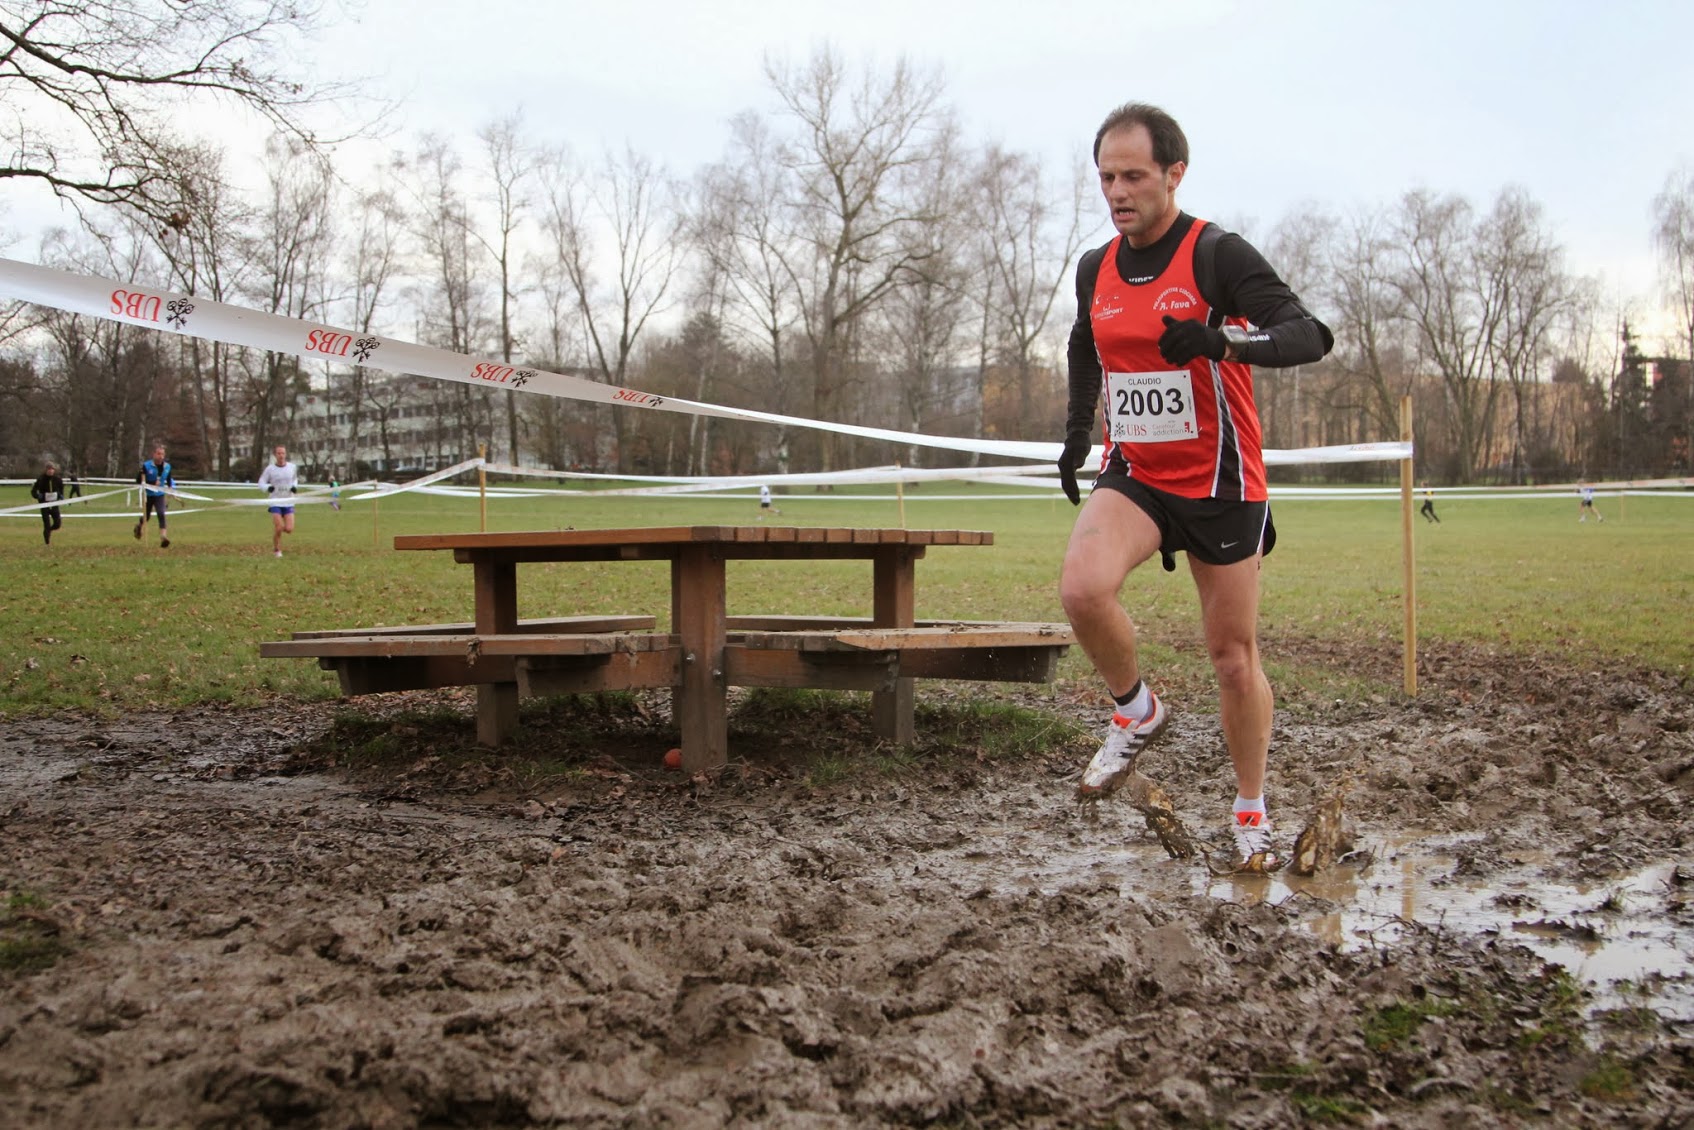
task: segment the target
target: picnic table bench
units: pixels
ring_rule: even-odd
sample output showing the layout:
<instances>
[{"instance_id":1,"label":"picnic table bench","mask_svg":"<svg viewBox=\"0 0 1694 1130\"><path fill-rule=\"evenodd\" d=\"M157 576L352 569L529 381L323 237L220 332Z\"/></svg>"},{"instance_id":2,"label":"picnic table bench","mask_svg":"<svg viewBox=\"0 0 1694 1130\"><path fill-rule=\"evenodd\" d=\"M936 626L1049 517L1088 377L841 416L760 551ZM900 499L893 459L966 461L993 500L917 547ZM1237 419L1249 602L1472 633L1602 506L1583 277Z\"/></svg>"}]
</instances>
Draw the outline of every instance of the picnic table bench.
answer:
<instances>
[{"instance_id":1,"label":"picnic table bench","mask_svg":"<svg viewBox=\"0 0 1694 1130\"><path fill-rule=\"evenodd\" d=\"M1044 682L1054 677L1057 661L1073 641L1068 624L921 620L915 617L915 564L930 546L991 546L993 534L977 531L785 527L679 527L405 536L394 539L397 550L448 550L473 568L475 619L467 623L299 631L290 640L261 643L264 658L312 658L339 675L343 695L472 684L478 688L478 740L496 746L508 740L516 726L519 697L671 687L685 770L713 767L727 760L727 687L737 685L872 691L873 732L901 743L913 739L913 678ZM640 615L517 619L516 566L530 561L669 561L672 593L670 631L657 631L657 617ZM725 605L725 563L730 559L803 561L867 559L872 563L872 616L844 617L770 614L728 615Z\"/></svg>"}]
</instances>

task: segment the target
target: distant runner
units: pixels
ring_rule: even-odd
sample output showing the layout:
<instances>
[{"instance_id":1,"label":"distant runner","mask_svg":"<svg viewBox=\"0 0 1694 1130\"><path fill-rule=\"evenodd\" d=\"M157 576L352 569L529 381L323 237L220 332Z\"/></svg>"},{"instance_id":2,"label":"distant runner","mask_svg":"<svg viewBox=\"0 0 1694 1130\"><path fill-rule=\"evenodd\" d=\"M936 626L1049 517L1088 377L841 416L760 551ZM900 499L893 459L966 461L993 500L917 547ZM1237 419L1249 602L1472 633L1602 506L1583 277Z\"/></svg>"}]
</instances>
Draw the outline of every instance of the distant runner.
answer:
<instances>
[{"instance_id":1,"label":"distant runner","mask_svg":"<svg viewBox=\"0 0 1694 1130\"><path fill-rule=\"evenodd\" d=\"M171 465L166 459L166 450L163 444L157 444L153 450L152 458L144 461L136 481L144 485L142 519L134 525L133 534L137 540L141 539L143 529L152 514L157 513L160 536L159 548L168 548L171 543L167 533L167 496L164 488L175 488Z\"/></svg>"},{"instance_id":2,"label":"distant runner","mask_svg":"<svg viewBox=\"0 0 1694 1130\"><path fill-rule=\"evenodd\" d=\"M1594 506L1594 487L1583 481L1579 486L1579 522L1584 522L1591 512L1596 518L1597 522L1603 522L1604 518Z\"/></svg>"},{"instance_id":3,"label":"distant runner","mask_svg":"<svg viewBox=\"0 0 1694 1130\"><path fill-rule=\"evenodd\" d=\"M1423 500L1420 512L1427 522L1432 521L1439 524L1440 520L1435 511L1434 498L1434 493L1426 481L1422 484Z\"/></svg>"},{"instance_id":4,"label":"distant runner","mask_svg":"<svg viewBox=\"0 0 1694 1130\"><path fill-rule=\"evenodd\" d=\"M257 481L274 499L268 510L272 518L274 556L280 559L283 555L281 544L283 535L294 532L295 508L293 496L297 491L298 466L288 460L286 446L278 444L274 449L274 462L263 469Z\"/></svg>"},{"instance_id":5,"label":"distant runner","mask_svg":"<svg viewBox=\"0 0 1694 1130\"><path fill-rule=\"evenodd\" d=\"M44 469L31 488L31 496L39 503L56 503L64 497L64 483L54 462L47 460ZM52 533L60 529L62 524L60 508L56 506L42 506L40 513L43 524L43 543L50 545Z\"/></svg>"}]
</instances>

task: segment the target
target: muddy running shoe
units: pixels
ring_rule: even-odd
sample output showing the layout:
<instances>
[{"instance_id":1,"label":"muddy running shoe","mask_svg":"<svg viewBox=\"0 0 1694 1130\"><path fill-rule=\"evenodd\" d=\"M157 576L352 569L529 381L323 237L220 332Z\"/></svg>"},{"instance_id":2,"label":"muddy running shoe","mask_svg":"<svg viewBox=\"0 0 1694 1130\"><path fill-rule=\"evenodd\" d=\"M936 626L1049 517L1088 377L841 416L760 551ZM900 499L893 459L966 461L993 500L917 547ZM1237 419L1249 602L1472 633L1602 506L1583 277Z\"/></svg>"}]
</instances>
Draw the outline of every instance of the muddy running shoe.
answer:
<instances>
[{"instance_id":1,"label":"muddy running shoe","mask_svg":"<svg viewBox=\"0 0 1694 1130\"><path fill-rule=\"evenodd\" d=\"M1279 869L1283 862L1272 849L1272 823L1266 814L1251 812L1238 812L1233 815L1231 830L1234 840L1237 871L1270 873Z\"/></svg>"},{"instance_id":2,"label":"muddy running shoe","mask_svg":"<svg viewBox=\"0 0 1694 1130\"><path fill-rule=\"evenodd\" d=\"M1120 711L1114 712L1105 740L1088 765L1076 792L1079 797L1095 797L1109 795L1129 776L1141 751L1165 730L1168 720L1167 712L1157 694L1151 694L1151 703L1147 715L1138 722L1126 716Z\"/></svg>"},{"instance_id":3,"label":"muddy running shoe","mask_svg":"<svg viewBox=\"0 0 1694 1130\"><path fill-rule=\"evenodd\" d=\"M169 548L171 543L169 537L162 537L160 543L160 548L164 549Z\"/></svg>"},{"instance_id":4,"label":"muddy running shoe","mask_svg":"<svg viewBox=\"0 0 1694 1130\"><path fill-rule=\"evenodd\" d=\"M142 524L138 522L135 525L133 529L133 537L138 540L142 537Z\"/></svg>"}]
</instances>

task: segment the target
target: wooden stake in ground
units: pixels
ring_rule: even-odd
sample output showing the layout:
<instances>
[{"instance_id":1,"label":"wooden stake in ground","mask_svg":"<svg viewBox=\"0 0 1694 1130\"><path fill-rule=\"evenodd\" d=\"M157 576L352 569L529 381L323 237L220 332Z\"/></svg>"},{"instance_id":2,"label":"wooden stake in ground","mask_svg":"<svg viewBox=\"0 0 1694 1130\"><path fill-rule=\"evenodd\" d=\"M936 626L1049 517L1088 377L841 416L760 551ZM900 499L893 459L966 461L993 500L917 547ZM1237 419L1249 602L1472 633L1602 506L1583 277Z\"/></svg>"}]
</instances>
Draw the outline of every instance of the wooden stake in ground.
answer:
<instances>
[{"instance_id":1,"label":"wooden stake in ground","mask_svg":"<svg viewBox=\"0 0 1694 1130\"><path fill-rule=\"evenodd\" d=\"M478 443L478 458L485 462L478 465L479 507L480 522L479 527L480 532L486 532L486 516L487 512L486 499L486 473L485 464L487 447L485 443Z\"/></svg>"}]
</instances>

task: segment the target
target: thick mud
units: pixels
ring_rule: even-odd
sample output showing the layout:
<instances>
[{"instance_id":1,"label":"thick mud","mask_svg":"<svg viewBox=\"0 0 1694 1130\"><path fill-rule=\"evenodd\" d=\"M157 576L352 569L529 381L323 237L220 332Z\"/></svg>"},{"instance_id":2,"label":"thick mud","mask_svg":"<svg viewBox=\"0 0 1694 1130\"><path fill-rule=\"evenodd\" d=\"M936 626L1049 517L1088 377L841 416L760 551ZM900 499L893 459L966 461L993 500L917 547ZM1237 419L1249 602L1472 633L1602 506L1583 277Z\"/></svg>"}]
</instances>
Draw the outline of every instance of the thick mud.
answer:
<instances>
[{"instance_id":1,"label":"thick mud","mask_svg":"<svg viewBox=\"0 0 1694 1130\"><path fill-rule=\"evenodd\" d=\"M1213 877L1199 860L1171 860L1124 797L1079 806L1071 794L1090 739L1062 729L1037 753L996 757L965 729L894 757L854 733L853 712L738 722L736 758L724 773L689 780L660 766L669 735L660 700L593 722L561 705L508 758L469 752L469 726L416 713L454 697L396 696L351 705L0 722L0 1126L1143 1126L1685 1126L1694 1120L1694 700L1675 678L1634 671L1586 672L1451 650L1427 656L1420 697L1341 704L1286 698L1275 736L1270 794L1284 850L1309 814L1340 792L1348 855L1315 876ZM1202 843L1219 846L1232 783L1214 717L1184 710L1142 764ZM1105 714L1080 688L1038 700L1090 730ZM1331 658L1361 672L1393 661L1362 653Z\"/></svg>"}]
</instances>

